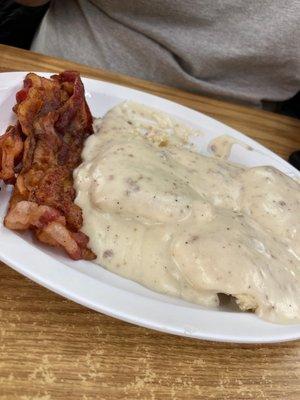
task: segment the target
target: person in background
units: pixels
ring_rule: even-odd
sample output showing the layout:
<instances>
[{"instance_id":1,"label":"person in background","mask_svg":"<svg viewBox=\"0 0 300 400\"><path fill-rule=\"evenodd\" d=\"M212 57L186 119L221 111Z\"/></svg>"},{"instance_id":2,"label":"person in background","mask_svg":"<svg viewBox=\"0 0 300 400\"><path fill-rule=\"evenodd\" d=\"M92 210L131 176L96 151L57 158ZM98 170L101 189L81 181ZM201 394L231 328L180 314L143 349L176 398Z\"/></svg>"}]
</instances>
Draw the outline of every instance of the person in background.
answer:
<instances>
[{"instance_id":1,"label":"person in background","mask_svg":"<svg viewBox=\"0 0 300 400\"><path fill-rule=\"evenodd\" d=\"M28 13L34 14L37 9L42 10L49 4L49 8L40 25L31 45L32 50L53 56L59 57L164 84L197 93L274 110L278 109L278 105L294 97L298 104L300 83L300 0L286 0L283 5L282 0L146 0L51 0L20 0L15 2L26 8ZM300 107L296 107L295 112L299 112Z\"/></svg>"},{"instance_id":2,"label":"person in background","mask_svg":"<svg viewBox=\"0 0 300 400\"><path fill-rule=\"evenodd\" d=\"M28 49L29 49L36 30L47 10L49 5L49 0L47 1L22 2L22 4L12 0L0 0L0 43L7 45ZM31 3L35 5L34 7L27 4Z\"/></svg>"}]
</instances>

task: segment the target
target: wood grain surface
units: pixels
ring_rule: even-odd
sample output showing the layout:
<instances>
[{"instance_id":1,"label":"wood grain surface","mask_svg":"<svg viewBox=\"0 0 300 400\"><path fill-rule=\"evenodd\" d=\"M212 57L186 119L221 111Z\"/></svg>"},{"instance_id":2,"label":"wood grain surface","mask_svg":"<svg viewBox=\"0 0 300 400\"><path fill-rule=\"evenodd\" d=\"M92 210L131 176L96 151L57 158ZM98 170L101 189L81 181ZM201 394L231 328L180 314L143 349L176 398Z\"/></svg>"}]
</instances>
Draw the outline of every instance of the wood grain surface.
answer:
<instances>
[{"instance_id":1,"label":"wood grain surface","mask_svg":"<svg viewBox=\"0 0 300 400\"><path fill-rule=\"evenodd\" d=\"M84 308L53 293L23 277L0 262L0 400L27 400L31 399L58 400L170 399L176 400L191 399L220 399L228 400L256 399L300 400L300 342L269 345L240 345L207 342L177 337L134 326ZM26 70L39 71L59 71L63 69L77 69L84 75L141 89L173 100L205 113L228 124L264 144L285 158L294 150L300 149L300 122L294 119L187 93L171 88L33 53L0 45L0 71Z\"/></svg>"}]
</instances>

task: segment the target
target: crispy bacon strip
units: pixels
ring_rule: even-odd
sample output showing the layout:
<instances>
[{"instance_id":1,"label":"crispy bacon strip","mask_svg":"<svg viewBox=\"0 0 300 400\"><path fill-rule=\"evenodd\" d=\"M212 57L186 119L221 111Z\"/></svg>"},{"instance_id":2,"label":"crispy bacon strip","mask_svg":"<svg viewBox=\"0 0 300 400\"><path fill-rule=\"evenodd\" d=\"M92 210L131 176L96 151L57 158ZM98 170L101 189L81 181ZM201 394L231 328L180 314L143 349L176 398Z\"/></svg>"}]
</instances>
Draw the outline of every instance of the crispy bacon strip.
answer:
<instances>
[{"instance_id":1,"label":"crispy bacon strip","mask_svg":"<svg viewBox=\"0 0 300 400\"><path fill-rule=\"evenodd\" d=\"M48 79L37 75L33 73L29 73L25 78L23 84L23 88L16 95L17 104L15 105L13 109L16 113L23 132L27 136L33 132L33 123L40 117L47 115L48 113L58 109L67 101L70 96L61 86L58 80Z\"/></svg>"},{"instance_id":2,"label":"crispy bacon strip","mask_svg":"<svg viewBox=\"0 0 300 400\"><path fill-rule=\"evenodd\" d=\"M49 79L44 78L32 73L28 74L25 79L23 89L18 92L16 96L17 104L13 107L18 119L18 126L10 127L4 136L0 137L0 179L7 181L13 179L16 174L16 166L22 153L22 167L18 175L9 207L4 223L6 227L16 230L33 230L39 240L50 245L64 248L72 259L92 259L96 257L88 247L88 238L80 230L82 223L82 213L80 208L74 204L75 194L72 175L73 171L81 162L81 153L84 141L92 132L92 118L84 96L84 88L78 73L70 71L66 71Z\"/></svg>"},{"instance_id":3,"label":"crispy bacon strip","mask_svg":"<svg viewBox=\"0 0 300 400\"><path fill-rule=\"evenodd\" d=\"M20 160L20 156L22 152L23 148L23 143L20 130L19 130L18 126L9 126L6 131L4 135L0 136L0 179L7 183L13 182L15 178L15 168Z\"/></svg>"},{"instance_id":4,"label":"crispy bacon strip","mask_svg":"<svg viewBox=\"0 0 300 400\"><path fill-rule=\"evenodd\" d=\"M70 256L72 258L77 260L83 257L82 250L84 250L84 255L88 257L88 249L86 249L88 238L82 232L70 232L66 227L66 218L55 209L44 205L37 205L36 203L28 201L18 201L5 218L5 226L10 229L15 230L26 230L33 227L36 231L36 235L40 241L58 247L63 247Z\"/></svg>"}]
</instances>

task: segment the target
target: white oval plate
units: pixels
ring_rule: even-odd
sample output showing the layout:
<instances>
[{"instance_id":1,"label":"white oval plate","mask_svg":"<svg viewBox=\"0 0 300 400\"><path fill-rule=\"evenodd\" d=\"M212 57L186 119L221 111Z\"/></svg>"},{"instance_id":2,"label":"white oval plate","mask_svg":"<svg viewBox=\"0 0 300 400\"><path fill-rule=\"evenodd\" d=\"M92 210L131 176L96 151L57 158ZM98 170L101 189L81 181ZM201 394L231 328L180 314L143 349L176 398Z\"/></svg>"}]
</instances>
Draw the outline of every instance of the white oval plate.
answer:
<instances>
[{"instance_id":1,"label":"white oval plate","mask_svg":"<svg viewBox=\"0 0 300 400\"><path fill-rule=\"evenodd\" d=\"M277 342L300 339L300 325L279 325L263 321L251 313L236 312L226 308L208 309L173 298L155 293L133 282L118 276L91 262L69 260L60 252L42 245L33 240L30 234L20 235L4 228L2 224L10 194L9 189L3 188L0 194L0 259L25 276L59 294L92 309L131 323L165 332L194 338L219 341L249 343ZM114 84L83 78L87 99L93 115L98 117L102 116L112 107L125 100L134 100L166 112L189 125L203 132L203 136L195 138L194 141L202 152L207 153L207 145L212 138L225 134L232 136L253 147L255 151L249 151L238 145L234 146L230 160L250 166L270 164L292 177L299 177L300 173L286 162L264 147L233 129L202 114L177 104L155 96ZM0 73L0 132L4 132L7 125L15 120L11 109L15 102L15 93L21 86L26 72ZM51 74L40 74L48 77Z\"/></svg>"}]
</instances>

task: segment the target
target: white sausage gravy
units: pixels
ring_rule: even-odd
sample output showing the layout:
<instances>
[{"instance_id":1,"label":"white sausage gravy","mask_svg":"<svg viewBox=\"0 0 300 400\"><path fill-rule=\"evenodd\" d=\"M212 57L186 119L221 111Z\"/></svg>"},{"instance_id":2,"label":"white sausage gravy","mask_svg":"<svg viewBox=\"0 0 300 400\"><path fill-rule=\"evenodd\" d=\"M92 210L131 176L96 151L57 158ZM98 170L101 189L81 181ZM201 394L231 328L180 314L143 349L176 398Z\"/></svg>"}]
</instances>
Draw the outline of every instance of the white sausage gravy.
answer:
<instances>
[{"instance_id":1,"label":"white sausage gravy","mask_svg":"<svg viewBox=\"0 0 300 400\"><path fill-rule=\"evenodd\" d=\"M103 119L95 121L95 134L87 139L82 155L83 161L74 173L75 188L77 193L76 202L83 211L83 232L89 236L91 248L97 256L96 262L107 269L156 291L207 306L217 306L219 302L218 292L233 296L241 310L254 310L258 316L270 321L282 323L300 323L300 185L271 166L248 168L219 159L198 154L186 145L191 129L173 120L167 115L147 107L131 102L125 102L110 110Z\"/></svg>"}]
</instances>

